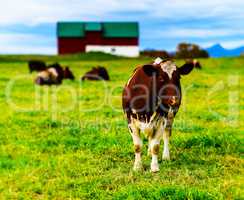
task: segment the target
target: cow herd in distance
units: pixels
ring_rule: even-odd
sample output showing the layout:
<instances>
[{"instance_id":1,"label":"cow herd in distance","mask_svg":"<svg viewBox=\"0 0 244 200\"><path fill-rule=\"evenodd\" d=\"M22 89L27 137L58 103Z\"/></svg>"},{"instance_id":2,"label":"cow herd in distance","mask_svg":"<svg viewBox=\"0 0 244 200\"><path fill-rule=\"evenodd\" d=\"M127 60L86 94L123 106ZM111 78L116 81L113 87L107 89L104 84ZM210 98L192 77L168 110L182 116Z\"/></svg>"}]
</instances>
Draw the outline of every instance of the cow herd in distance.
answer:
<instances>
[{"instance_id":1,"label":"cow herd in distance","mask_svg":"<svg viewBox=\"0 0 244 200\"><path fill-rule=\"evenodd\" d=\"M37 72L37 75L34 81L37 85L60 85L64 79L73 80L71 81L75 80L75 76L71 70L68 66L62 66L58 63L49 64L47 65L44 61L38 60L31 60L28 62L29 72L31 73L35 71ZM110 77L108 71L105 67L101 66L95 66L97 67L92 67L92 69L86 72L80 79L82 81L86 80L97 81L101 80L108 81L110 80ZM199 62L195 60L195 68L200 69L202 68L200 63ZM194 62L191 60L186 60L186 62Z\"/></svg>"},{"instance_id":2,"label":"cow herd in distance","mask_svg":"<svg viewBox=\"0 0 244 200\"><path fill-rule=\"evenodd\" d=\"M47 65L45 62L38 60L31 60L28 62L29 72L31 73L36 70L37 74L37 75L34 81L37 85L60 85L64 79L75 80L75 76L71 70L68 66L62 67L59 63L55 63ZM81 78L82 81L87 80L103 80L107 81L110 80L108 73L105 67L98 66L97 67L93 67L90 71L86 72Z\"/></svg>"}]
</instances>

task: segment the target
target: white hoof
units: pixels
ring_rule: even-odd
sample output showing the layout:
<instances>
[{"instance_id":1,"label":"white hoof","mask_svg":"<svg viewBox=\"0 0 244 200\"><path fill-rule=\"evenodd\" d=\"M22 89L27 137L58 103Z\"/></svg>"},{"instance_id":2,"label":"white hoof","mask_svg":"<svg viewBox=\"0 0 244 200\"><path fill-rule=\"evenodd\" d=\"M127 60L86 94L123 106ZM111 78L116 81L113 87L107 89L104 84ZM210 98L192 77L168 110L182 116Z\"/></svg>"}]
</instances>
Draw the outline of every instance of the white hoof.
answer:
<instances>
[{"instance_id":1,"label":"white hoof","mask_svg":"<svg viewBox=\"0 0 244 200\"><path fill-rule=\"evenodd\" d=\"M153 172L154 173L159 171L159 165L157 164L151 164L151 172Z\"/></svg>"}]
</instances>

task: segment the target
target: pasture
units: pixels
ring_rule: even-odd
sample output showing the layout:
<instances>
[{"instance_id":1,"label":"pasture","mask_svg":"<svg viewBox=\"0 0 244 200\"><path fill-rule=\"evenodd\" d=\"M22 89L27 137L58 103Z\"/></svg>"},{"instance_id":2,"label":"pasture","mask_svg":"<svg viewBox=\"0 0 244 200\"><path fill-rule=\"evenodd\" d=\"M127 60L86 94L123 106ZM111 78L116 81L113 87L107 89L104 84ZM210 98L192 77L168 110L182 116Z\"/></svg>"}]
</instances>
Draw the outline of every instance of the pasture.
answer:
<instances>
[{"instance_id":1,"label":"pasture","mask_svg":"<svg viewBox=\"0 0 244 200\"><path fill-rule=\"evenodd\" d=\"M147 155L147 144L145 139L143 150L143 161L145 169L142 173L136 173L132 171L134 156L133 145L121 107L121 94L122 88L137 65L151 62L151 59L128 59L108 57L102 58L98 62L87 57L42 57L46 61L51 63L57 60L63 65L68 65L76 77L76 81L65 80L61 86L43 87L32 84L36 74L29 74L26 61L31 57L14 57L0 56L0 199L152 199L244 199L244 181L243 139L244 127L244 58L199 59L204 69L194 71L189 75L181 79L183 94L183 103L176 117L170 143L171 153L171 161L161 161L162 143L160 149L160 172L154 174L150 172L150 159ZM86 81L81 83L80 78L84 73L97 64L104 66L108 69L111 81L105 83ZM177 60L176 64L182 64L183 60Z\"/></svg>"}]
</instances>

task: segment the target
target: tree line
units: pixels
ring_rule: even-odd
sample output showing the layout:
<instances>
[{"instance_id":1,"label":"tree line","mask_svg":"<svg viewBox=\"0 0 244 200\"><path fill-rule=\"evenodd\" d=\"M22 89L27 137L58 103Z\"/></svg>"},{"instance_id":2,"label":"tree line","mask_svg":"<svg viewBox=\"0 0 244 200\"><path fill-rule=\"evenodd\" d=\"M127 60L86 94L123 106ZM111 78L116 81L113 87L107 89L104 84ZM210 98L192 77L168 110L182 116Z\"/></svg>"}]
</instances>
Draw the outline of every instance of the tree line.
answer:
<instances>
[{"instance_id":1,"label":"tree line","mask_svg":"<svg viewBox=\"0 0 244 200\"><path fill-rule=\"evenodd\" d=\"M164 50L144 50L139 53L143 56L152 57L161 57L166 59L169 58L183 59L188 58L208 58L209 56L208 52L200 47L200 46L196 44L186 43L179 43L177 47L176 52L172 53L170 53Z\"/></svg>"}]
</instances>

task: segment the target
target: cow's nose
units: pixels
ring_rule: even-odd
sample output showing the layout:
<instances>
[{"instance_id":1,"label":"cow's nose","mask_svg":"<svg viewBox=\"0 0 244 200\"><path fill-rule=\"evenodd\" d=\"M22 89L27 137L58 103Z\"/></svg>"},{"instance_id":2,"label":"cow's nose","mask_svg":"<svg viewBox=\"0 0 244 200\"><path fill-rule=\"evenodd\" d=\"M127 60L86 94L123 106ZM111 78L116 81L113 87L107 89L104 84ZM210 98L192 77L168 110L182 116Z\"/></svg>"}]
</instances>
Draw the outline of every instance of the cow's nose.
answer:
<instances>
[{"instance_id":1,"label":"cow's nose","mask_svg":"<svg viewBox=\"0 0 244 200\"><path fill-rule=\"evenodd\" d=\"M169 103L172 107L173 106L177 103L176 96L172 96L171 98L170 96Z\"/></svg>"}]
</instances>

